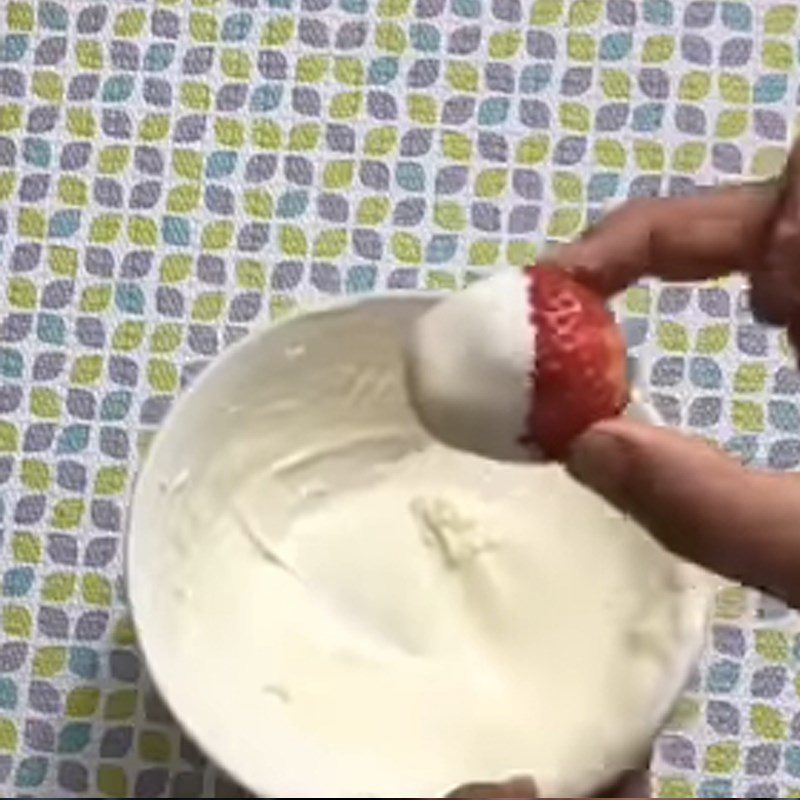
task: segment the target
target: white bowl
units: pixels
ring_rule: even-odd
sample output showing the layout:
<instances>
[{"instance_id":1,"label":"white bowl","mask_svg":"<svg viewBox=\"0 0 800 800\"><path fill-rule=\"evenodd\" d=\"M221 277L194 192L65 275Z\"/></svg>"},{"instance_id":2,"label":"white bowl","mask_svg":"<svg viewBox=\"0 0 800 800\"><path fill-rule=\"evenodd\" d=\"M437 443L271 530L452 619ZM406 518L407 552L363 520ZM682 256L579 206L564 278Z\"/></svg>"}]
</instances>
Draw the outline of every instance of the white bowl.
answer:
<instances>
[{"instance_id":1,"label":"white bowl","mask_svg":"<svg viewBox=\"0 0 800 800\"><path fill-rule=\"evenodd\" d=\"M305 797L376 796L370 791L359 792L337 757L310 743L275 712L281 689L264 684L254 697L253 681L258 680L259 659L269 658L260 640L258 620L264 609L248 608L245 594L255 590L255 573L221 581L212 606L206 595L197 604L192 625L180 624L186 604L195 602L188 566L196 553L218 546L207 524L217 511L216 503L227 502L256 467L258 455L280 431L244 438L242 420L263 414L264 402L291 404L294 398L276 393L277 376L303 354L298 342L298 330L325 339L326 323L358 310L401 342L417 316L435 302L436 296L399 293L356 301L258 329L218 358L179 400L155 440L138 476L130 511L127 552L128 591L140 644L157 687L178 720L208 755L244 786L262 796ZM686 634L643 725L640 748L644 752L685 684L704 637L704 600L689 608ZM220 608L230 609L230 631L245 657L233 663L210 631L219 630ZM654 411L638 399L631 404L630 415L656 423ZM614 777L627 764L611 764L592 778L594 785ZM265 552L264 542L236 543L234 547L253 547L253 561L277 555ZM269 512L273 488L265 477L259 502L264 513ZM426 796L432 789L423 783L409 796ZM391 447L414 446L401 436ZM467 774L462 781L497 777ZM368 420L373 405L365 401L363 413ZM593 786L575 785L574 792L590 791ZM212 584L217 580L212 569L204 578ZM302 392L319 391L309 382ZM206 626L204 620L214 618L216 627ZM266 613L282 614L279 607Z\"/></svg>"}]
</instances>

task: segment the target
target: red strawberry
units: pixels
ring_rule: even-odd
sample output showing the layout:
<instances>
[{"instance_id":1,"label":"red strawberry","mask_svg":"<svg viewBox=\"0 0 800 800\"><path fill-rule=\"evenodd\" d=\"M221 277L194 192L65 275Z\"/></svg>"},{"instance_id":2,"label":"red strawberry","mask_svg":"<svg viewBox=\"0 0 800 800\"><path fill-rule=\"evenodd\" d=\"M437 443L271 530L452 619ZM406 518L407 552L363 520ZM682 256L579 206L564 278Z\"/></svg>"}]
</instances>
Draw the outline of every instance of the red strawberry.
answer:
<instances>
[{"instance_id":1,"label":"red strawberry","mask_svg":"<svg viewBox=\"0 0 800 800\"><path fill-rule=\"evenodd\" d=\"M599 296L573 279L563 269L547 266L530 268L529 295L531 320L535 333L535 366L532 376L534 397L530 405L524 442L538 447L547 458L564 458L571 442L595 422L620 414L627 404L629 396L626 372L626 348L620 329Z\"/></svg>"}]
</instances>

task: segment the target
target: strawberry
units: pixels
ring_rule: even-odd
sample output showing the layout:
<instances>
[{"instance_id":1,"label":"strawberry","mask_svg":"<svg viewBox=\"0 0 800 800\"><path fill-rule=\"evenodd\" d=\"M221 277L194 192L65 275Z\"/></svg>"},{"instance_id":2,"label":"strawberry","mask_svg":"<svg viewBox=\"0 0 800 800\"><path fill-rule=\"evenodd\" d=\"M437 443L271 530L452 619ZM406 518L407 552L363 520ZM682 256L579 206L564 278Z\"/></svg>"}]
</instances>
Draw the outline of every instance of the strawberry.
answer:
<instances>
[{"instance_id":1,"label":"strawberry","mask_svg":"<svg viewBox=\"0 0 800 800\"><path fill-rule=\"evenodd\" d=\"M539 266L528 270L530 321L535 332L535 359L531 376L533 394L529 407L526 432L520 441L539 449L547 458L560 459L566 455L570 443L595 422L620 414L628 403L629 395L626 374L626 347L619 327L598 296L557 267Z\"/></svg>"}]
</instances>

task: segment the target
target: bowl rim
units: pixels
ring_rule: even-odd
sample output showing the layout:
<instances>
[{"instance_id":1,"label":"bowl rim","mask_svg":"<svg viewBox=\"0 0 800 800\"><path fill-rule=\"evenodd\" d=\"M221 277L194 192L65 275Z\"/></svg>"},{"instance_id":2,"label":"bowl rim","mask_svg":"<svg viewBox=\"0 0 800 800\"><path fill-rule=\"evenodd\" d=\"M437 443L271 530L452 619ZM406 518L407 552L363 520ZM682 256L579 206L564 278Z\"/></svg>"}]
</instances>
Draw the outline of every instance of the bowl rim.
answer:
<instances>
[{"instance_id":1,"label":"bowl rim","mask_svg":"<svg viewBox=\"0 0 800 800\"><path fill-rule=\"evenodd\" d=\"M149 679L181 730L202 749L206 756L240 785L260 796L282 796L268 793L265 787L255 785L238 767L228 764L219 754L220 748L206 726L205 730L188 719L184 709L179 710L170 695L170 680L164 677L163 658L152 657L157 648L147 631L151 626L143 617L137 599L150 580L137 569L133 551L137 516L143 502L141 495L142 478L158 459L158 455L174 422L182 413L184 409L225 364L234 359L258 338L298 320L344 312L363 305L379 306L386 302L409 301L429 305L451 294L453 290L430 289L398 290L383 290L345 298L326 298L301 306L278 319L263 318L255 323L244 336L210 359L204 369L189 385L182 389L158 427L144 456L140 457L129 491L123 526L124 543L122 576L137 647L143 658ZM674 679L667 684L670 690L663 693L663 702L654 710L653 719L657 721L654 736L660 730L688 681L704 643L704 637L697 637L690 647L685 645L674 671ZM628 408L634 408L645 422L660 426L666 424L640 387L633 387Z\"/></svg>"}]
</instances>

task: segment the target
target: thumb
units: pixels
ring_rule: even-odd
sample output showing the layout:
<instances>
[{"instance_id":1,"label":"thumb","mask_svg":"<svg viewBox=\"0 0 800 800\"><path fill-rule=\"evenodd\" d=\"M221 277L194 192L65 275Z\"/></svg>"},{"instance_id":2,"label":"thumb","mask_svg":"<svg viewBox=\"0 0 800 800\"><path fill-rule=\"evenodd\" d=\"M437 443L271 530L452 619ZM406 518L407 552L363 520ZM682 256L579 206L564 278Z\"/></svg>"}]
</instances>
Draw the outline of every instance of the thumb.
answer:
<instances>
[{"instance_id":1,"label":"thumb","mask_svg":"<svg viewBox=\"0 0 800 800\"><path fill-rule=\"evenodd\" d=\"M599 422L573 445L566 468L579 481L599 494L622 511L630 514L673 552L727 577L764 589L795 605L800 605L800 477L749 471L718 450L678 433L622 419Z\"/></svg>"}]
</instances>

